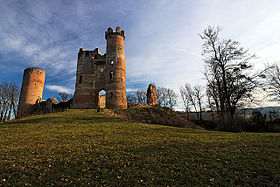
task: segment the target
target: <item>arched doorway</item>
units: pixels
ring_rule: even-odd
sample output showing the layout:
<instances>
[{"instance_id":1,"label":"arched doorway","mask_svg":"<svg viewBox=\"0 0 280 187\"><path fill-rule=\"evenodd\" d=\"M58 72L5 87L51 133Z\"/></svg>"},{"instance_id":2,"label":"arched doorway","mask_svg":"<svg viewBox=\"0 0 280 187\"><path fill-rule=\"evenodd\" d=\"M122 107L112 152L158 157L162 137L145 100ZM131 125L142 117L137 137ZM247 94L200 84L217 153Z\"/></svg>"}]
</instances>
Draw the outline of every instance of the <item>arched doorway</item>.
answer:
<instances>
[{"instance_id":1,"label":"arched doorway","mask_svg":"<svg viewBox=\"0 0 280 187\"><path fill-rule=\"evenodd\" d=\"M101 108L105 108L106 106L106 91L103 89L100 90L98 96L99 94L98 100L98 104L100 107Z\"/></svg>"}]
</instances>

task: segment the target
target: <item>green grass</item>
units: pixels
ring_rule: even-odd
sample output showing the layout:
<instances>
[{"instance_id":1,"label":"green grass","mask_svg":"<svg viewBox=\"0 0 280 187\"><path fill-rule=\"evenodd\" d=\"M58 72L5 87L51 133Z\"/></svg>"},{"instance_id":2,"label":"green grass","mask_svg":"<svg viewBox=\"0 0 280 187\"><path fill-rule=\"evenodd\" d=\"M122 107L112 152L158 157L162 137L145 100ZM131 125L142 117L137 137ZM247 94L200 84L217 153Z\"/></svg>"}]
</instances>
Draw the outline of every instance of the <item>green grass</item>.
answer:
<instances>
[{"instance_id":1,"label":"green grass","mask_svg":"<svg viewBox=\"0 0 280 187\"><path fill-rule=\"evenodd\" d=\"M106 117L103 113L97 113L92 110L70 110L66 112L32 117L0 124L0 185L76 185L92 185L96 184L119 185L155 185L249 185L254 186L258 185L273 186L280 185L280 133L231 133L207 131L130 122L119 119Z\"/></svg>"}]
</instances>

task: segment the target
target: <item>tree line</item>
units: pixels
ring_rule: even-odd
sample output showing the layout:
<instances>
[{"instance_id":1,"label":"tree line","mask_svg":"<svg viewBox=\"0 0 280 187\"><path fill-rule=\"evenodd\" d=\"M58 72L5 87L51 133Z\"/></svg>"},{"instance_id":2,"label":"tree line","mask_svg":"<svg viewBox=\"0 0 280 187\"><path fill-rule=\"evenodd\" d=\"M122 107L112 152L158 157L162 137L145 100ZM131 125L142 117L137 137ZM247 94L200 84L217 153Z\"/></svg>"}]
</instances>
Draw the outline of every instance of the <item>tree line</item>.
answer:
<instances>
[{"instance_id":1,"label":"tree line","mask_svg":"<svg viewBox=\"0 0 280 187\"><path fill-rule=\"evenodd\" d=\"M163 107L167 107L174 108L177 104L177 95L172 89L163 87L157 87L156 90L157 95L157 99L158 105L162 106ZM137 91L136 92L127 94L127 102L130 103L146 103L147 101L147 91L146 89L142 89Z\"/></svg>"},{"instance_id":2,"label":"tree line","mask_svg":"<svg viewBox=\"0 0 280 187\"><path fill-rule=\"evenodd\" d=\"M213 120L219 121L220 128L229 130L230 129L236 129L238 115L236 115L237 110L245 107L250 103L256 101L253 93L259 90L266 91L272 100L280 101L280 70L279 65L275 64L271 65L267 64L263 71L253 72L253 68L251 61L257 57L253 54L250 54L248 49L241 47L239 42L229 39L221 39L219 35L221 31L221 27L213 27L209 26L199 35L203 42L202 47L202 54L205 67L203 74L206 81L206 86L197 85L193 87L188 83L181 87L180 88L180 94L183 101L185 110L188 117L188 113L192 107L197 115L197 119L202 120L201 112L207 110L211 112Z\"/></svg>"},{"instance_id":3,"label":"tree line","mask_svg":"<svg viewBox=\"0 0 280 187\"><path fill-rule=\"evenodd\" d=\"M278 64L267 65L264 69L258 72L254 72L251 61L257 57L253 54L250 54L248 49L243 48L240 43L231 39L224 39L220 38L221 27L215 27L209 26L198 36L203 40L202 49L202 54L205 67L203 74L206 81L206 85L192 85L187 83L179 88L182 101L187 118L189 118L191 111L195 112L196 118L201 121L203 120L202 112L209 111L213 120L218 121L220 128L227 129L234 129L237 123L236 114L237 110L244 108L250 103L255 101L254 92L258 91L265 91L271 99L280 102L280 68ZM172 108L177 105L177 96L173 90L162 87L157 87L157 97L159 105ZM143 89L127 95L128 102L141 103L145 103L147 99L146 96L146 90Z\"/></svg>"}]
</instances>

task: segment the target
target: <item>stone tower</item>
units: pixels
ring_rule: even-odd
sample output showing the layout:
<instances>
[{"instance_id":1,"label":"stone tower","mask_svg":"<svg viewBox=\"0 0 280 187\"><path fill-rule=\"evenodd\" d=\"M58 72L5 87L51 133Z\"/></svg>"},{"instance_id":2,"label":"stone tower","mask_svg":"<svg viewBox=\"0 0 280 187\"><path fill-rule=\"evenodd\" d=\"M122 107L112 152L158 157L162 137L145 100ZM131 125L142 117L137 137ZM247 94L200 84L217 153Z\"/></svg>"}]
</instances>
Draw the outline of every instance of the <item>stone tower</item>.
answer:
<instances>
[{"instance_id":1,"label":"stone tower","mask_svg":"<svg viewBox=\"0 0 280 187\"><path fill-rule=\"evenodd\" d=\"M156 89L155 85L151 84L149 84L147 91L147 103L149 104L156 105L157 103L157 96Z\"/></svg>"},{"instance_id":2,"label":"stone tower","mask_svg":"<svg viewBox=\"0 0 280 187\"><path fill-rule=\"evenodd\" d=\"M124 47L124 43L125 35L124 31L121 31L120 27L116 27L116 31L114 32L112 28L108 28L107 32L105 32L105 37L107 41L106 56L106 64L108 64L109 78L107 82L108 95L107 99L109 97L111 98L106 103L106 107L109 108L127 108L126 93L125 87L126 69L125 58Z\"/></svg>"},{"instance_id":3,"label":"stone tower","mask_svg":"<svg viewBox=\"0 0 280 187\"><path fill-rule=\"evenodd\" d=\"M43 91L45 79L45 71L41 69L33 68L28 68L24 70L24 72L20 96L18 111L18 118L23 118L21 117L29 116L32 111L32 107L36 102L39 98L40 101L42 98Z\"/></svg>"},{"instance_id":4,"label":"stone tower","mask_svg":"<svg viewBox=\"0 0 280 187\"><path fill-rule=\"evenodd\" d=\"M107 41L106 54L102 55L97 48L92 51L86 50L81 48L78 54L77 70L76 74L76 78L75 91L73 103L73 108L95 108L102 103L100 98L100 91L102 90L106 91L106 108L127 108L126 93L125 87L126 69L124 47L124 43L125 35L124 31L121 31L120 27L117 27L115 33L111 27L105 33L105 37Z\"/></svg>"}]
</instances>

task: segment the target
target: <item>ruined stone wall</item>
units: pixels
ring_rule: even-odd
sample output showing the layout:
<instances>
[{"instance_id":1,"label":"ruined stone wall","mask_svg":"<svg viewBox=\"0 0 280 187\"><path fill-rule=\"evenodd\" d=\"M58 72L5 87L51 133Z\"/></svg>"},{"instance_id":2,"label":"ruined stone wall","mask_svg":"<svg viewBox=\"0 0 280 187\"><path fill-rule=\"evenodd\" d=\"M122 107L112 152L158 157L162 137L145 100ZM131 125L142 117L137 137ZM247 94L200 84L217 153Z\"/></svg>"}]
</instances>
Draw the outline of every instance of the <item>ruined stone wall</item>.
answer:
<instances>
[{"instance_id":1,"label":"ruined stone wall","mask_svg":"<svg viewBox=\"0 0 280 187\"><path fill-rule=\"evenodd\" d=\"M76 81L73 108L96 108L98 101L99 93L100 89L104 89L106 85L106 76L105 78L106 70L106 56L101 54L98 49L91 51L80 49L78 56L77 70L76 75Z\"/></svg>"},{"instance_id":2,"label":"ruined stone wall","mask_svg":"<svg viewBox=\"0 0 280 187\"><path fill-rule=\"evenodd\" d=\"M54 105L58 104L57 100L54 98L48 98L46 101L42 100L37 100L36 105L35 103L34 108L36 109L36 113L35 111L35 109L33 114L46 114L56 112L53 109L53 105Z\"/></svg>"},{"instance_id":3,"label":"ruined stone wall","mask_svg":"<svg viewBox=\"0 0 280 187\"><path fill-rule=\"evenodd\" d=\"M32 107L36 102L39 98L40 101L42 98L43 91L45 79L45 71L41 69L33 68L28 68L24 70L24 72L21 90L19 103L18 112L18 116L16 117L20 118L31 115L32 111Z\"/></svg>"},{"instance_id":4,"label":"ruined stone wall","mask_svg":"<svg viewBox=\"0 0 280 187\"><path fill-rule=\"evenodd\" d=\"M60 112L66 111L67 109L71 108L71 106L73 99L71 99L67 101L62 101L58 103L56 99L54 98L49 98L46 100L47 101L38 99L36 102L36 104L32 105L29 114L29 116L34 115L38 115L51 113Z\"/></svg>"},{"instance_id":5,"label":"ruined stone wall","mask_svg":"<svg viewBox=\"0 0 280 187\"><path fill-rule=\"evenodd\" d=\"M147 91L147 103L149 104L156 105L157 103L157 96L156 89L155 85L151 84L149 84Z\"/></svg>"},{"instance_id":6,"label":"ruined stone wall","mask_svg":"<svg viewBox=\"0 0 280 187\"><path fill-rule=\"evenodd\" d=\"M106 90L106 108L127 108L126 97L125 83L126 71L125 61L124 46L124 37L125 39L124 31L121 31L119 27L117 27L115 32L110 28L106 31L105 36L107 43L106 54L103 55L102 56L97 47L94 51L83 50L85 49L80 49L78 56L76 79L75 91L73 104L73 108L97 108L98 105L100 105L100 96L99 92L102 90Z\"/></svg>"}]
</instances>

